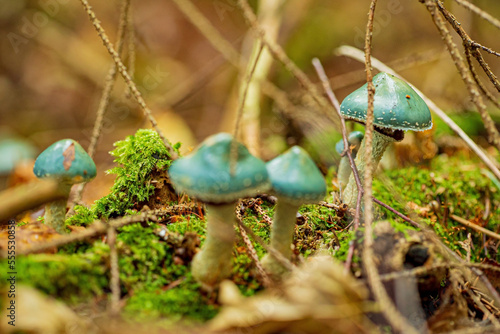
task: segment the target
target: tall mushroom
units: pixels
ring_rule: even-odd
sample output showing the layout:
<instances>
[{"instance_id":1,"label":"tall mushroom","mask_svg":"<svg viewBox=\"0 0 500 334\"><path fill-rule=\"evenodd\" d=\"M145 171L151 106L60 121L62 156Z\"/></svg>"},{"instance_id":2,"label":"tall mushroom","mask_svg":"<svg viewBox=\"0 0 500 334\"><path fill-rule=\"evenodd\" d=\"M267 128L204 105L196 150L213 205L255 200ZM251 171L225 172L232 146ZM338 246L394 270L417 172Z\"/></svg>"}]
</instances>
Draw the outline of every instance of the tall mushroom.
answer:
<instances>
[{"instance_id":1,"label":"tall mushroom","mask_svg":"<svg viewBox=\"0 0 500 334\"><path fill-rule=\"evenodd\" d=\"M423 131L432 128L432 118L428 107L421 97L404 81L392 75L382 72L373 77L373 83L375 87L374 106L374 127L372 147L372 158L374 171L375 170L387 146L392 142L401 141L404 137L404 131L410 130L417 131ZM364 124L366 119L368 100L367 83L346 97L341 104L341 113L348 120L353 120ZM344 202L351 207L355 207L358 191L353 175L351 175L343 196ZM363 183L365 170L365 160L364 153L365 141L363 140L355 161L361 181Z\"/></svg>"},{"instance_id":2,"label":"tall mushroom","mask_svg":"<svg viewBox=\"0 0 500 334\"><path fill-rule=\"evenodd\" d=\"M208 286L213 286L230 275L231 271L232 250L236 237L233 223L235 219L235 205L239 198L254 196L259 193L265 191L270 187L265 163L249 153L246 147L237 142L237 157L234 175L230 174L230 156L233 137L225 132L208 137L191 155L175 160L170 167L169 172L170 178L177 192L183 192L204 202L206 207L207 234L202 249L194 258L192 262L192 275L199 281Z\"/></svg>"},{"instance_id":3,"label":"tall mushroom","mask_svg":"<svg viewBox=\"0 0 500 334\"><path fill-rule=\"evenodd\" d=\"M342 156L340 160L338 170L337 177L340 189L344 190L345 186L346 186L350 176L351 172L351 167L347 156ZM364 136L362 132L358 131L354 131L349 134L348 138L348 142L351 146L352 151L352 157L355 158ZM345 150L343 141L341 138L336 144L336 149L337 153L342 154Z\"/></svg>"},{"instance_id":4,"label":"tall mushroom","mask_svg":"<svg viewBox=\"0 0 500 334\"><path fill-rule=\"evenodd\" d=\"M66 233L65 226L66 205L72 185L77 183L88 182L96 176L96 167L93 160L77 142L71 139L63 139L51 145L37 157L33 170L35 175L39 178L52 178L58 181L60 189L65 196L63 199L47 204L45 211L44 222L48 225L52 227L59 233Z\"/></svg>"},{"instance_id":5,"label":"tall mushroom","mask_svg":"<svg viewBox=\"0 0 500 334\"><path fill-rule=\"evenodd\" d=\"M316 165L305 150L298 146L294 146L286 152L267 163L267 168L272 187L272 192L277 196L278 200L275 210L271 234L271 246L282 254L285 258L290 259L292 254L291 246L293 239L294 229L297 218L296 214L301 205L315 203L321 200L326 194L326 186L325 179ZM287 271L273 255L267 254L263 259L262 263L266 270L274 277L278 278Z\"/></svg>"}]
</instances>

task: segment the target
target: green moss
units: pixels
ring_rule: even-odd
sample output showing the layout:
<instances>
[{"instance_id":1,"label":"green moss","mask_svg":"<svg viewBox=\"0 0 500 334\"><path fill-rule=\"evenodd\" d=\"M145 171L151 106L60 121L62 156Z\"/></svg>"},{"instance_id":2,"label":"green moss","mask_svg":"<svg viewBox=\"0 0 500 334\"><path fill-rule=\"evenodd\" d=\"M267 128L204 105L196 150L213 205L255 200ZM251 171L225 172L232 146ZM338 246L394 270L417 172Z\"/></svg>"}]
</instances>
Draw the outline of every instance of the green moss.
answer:
<instances>
[{"instance_id":1,"label":"green moss","mask_svg":"<svg viewBox=\"0 0 500 334\"><path fill-rule=\"evenodd\" d=\"M89 225L91 223L95 220L97 219L97 217L94 211L84 206L80 205L75 205L74 209L75 213L74 215L66 219L66 225L85 226Z\"/></svg>"},{"instance_id":2,"label":"green moss","mask_svg":"<svg viewBox=\"0 0 500 334\"><path fill-rule=\"evenodd\" d=\"M119 141L114 144L116 148L109 153L115 158L114 161L118 165L105 173L117 175L115 181L109 195L103 197L95 202L90 211L80 207L76 209L76 214L67 220L67 224L74 224L83 225L87 224L95 218L101 218L116 217L124 215L127 211L138 207L141 203L145 203L154 192L155 186L151 183L153 171L160 173L167 170L170 165L171 161L167 150L159 136L154 130L144 129L139 129L135 135L128 136L125 140ZM180 146L179 143L173 146L177 153Z\"/></svg>"},{"instance_id":3,"label":"green moss","mask_svg":"<svg viewBox=\"0 0 500 334\"><path fill-rule=\"evenodd\" d=\"M50 295L61 298L72 304L101 295L107 290L108 284L108 270L103 259L108 258L108 250L97 245L92 253L71 255L57 255L37 254L24 257L18 257L16 263L17 279L17 283L23 283L31 285ZM5 283L8 277L7 262L3 260L0 264L0 282Z\"/></svg>"},{"instance_id":4,"label":"green moss","mask_svg":"<svg viewBox=\"0 0 500 334\"><path fill-rule=\"evenodd\" d=\"M215 316L217 309L216 305L211 304L209 299L200 292L198 283L196 283L189 273L177 285L166 289L154 289L150 287L143 290L132 293L126 304L124 311L126 315L137 321L155 319L166 316L171 323L183 320L198 321L205 321Z\"/></svg>"},{"instance_id":5,"label":"green moss","mask_svg":"<svg viewBox=\"0 0 500 334\"><path fill-rule=\"evenodd\" d=\"M500 218L500 192L490 180L485 170L481 169L478 165L461 157L449 158L443 155L433 159L430 169L424 169L417 167L412 167L385 172L390 182L384 177L383 181L375 179L373 183L374 196L401 212L406 213L413 211L405 206L410 202L421 211L421 220L433 228L447 246L454 250L465 253L459 242L467 239L467 234L470 230L450 219L443 220L445 210L467 220L475 222L492 230L496 230L496 223ZM485 257L481 234L472 233L473 241L476 246L471 254L474 261ZM400 230L404 229L401 225L397 225L393 222L399 222L408 228L411 226L387 210L378 207L384 218L392 220L393 225ZM490 215L486 222L482 218L485 211L486 198L490 199ZM440 203L440 210L436 214L430 210L430 203L433 201ZM398 191L395 197L393 189ZM401 195L401 202L397 199Z\"/></svg>"}]
</instances>

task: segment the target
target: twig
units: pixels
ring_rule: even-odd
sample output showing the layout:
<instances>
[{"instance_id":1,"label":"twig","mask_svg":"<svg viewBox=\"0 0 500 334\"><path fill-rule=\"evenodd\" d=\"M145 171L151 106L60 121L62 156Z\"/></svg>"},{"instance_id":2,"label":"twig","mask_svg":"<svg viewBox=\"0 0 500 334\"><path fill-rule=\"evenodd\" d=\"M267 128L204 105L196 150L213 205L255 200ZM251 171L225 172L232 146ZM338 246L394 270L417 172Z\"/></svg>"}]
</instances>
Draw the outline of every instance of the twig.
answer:
<instances>
[{"instance_id":1,"label":"twig","mask_svg":"<svg viewBox=\"0 0 500 334\"><path fill-rule=\"evenodd\" d=\"M103 122L105 113L109 104L111 92L113 88L116 79L117 69L116 64L113 62L108 71L105 81L105 85L102 93L97 112L93 130L89 146L87 150L88 155L92 158L94 157L96 148L102 131ZM130 9L130 0L123 0L119 23L117 45L117 52L120 56L123 49L126 27L129 21ZM81 200L83 191L87 183L78 184L75 196L73 200L69 214L73 213L73 208L75 203L79 203Z\"/></svg>"},{"instance_id":2,"label":"twig","mask_svg":"<svg viewBox=\"0 0 500 334\"><path fill-rule=\"evenodd\" d=\"M364 244L362 256L364 265L366 269L368 281L371 287L376 300L379 302L385 317L393 327L393 330L403 333L417 334L419 332L412 326L411 326L396 307L388 295L383 284L382 284L374 258L373 250L372 207L372 176L373 172L372 161L372 139L374 127L373 120L375 88L372 81L371 49L374 17L377 0L372 0L368 16L365 41L365 65L368 96L368 104L364 139L365 143L365 152L361 152L364 156L366 163L364 179L364 218L365 223Z\"/></svg>"},{"instance_id":3,"label":"twig","mask_svg":"<svg viewBox=\"0 0 500 334\"><path fill-rule=\"evenodd\" d=\"M156 221L159 217L171 214L171 213L188 208L186 205L177 205L164 209L152 210L143 212L137 215L127 216L110 220L106 222L103 220L96 220L90 224L90 226L84 231L62 236L52 241L36 245L32 247L18 251L17 255L24 255L44 251L51 248L63 246L75 242L83 241L106 233L109 226L116 228L119 228L131 224L139 222L145 222L149 220Z\"/></svg>"},{"instance_id":4,"label":"twig","mask_svg":"<svg viewBox=\"0 0 500 334\"><path fill-rule=\"evenodd\" d=\"M234 127L233 140L231 144L230 151L230 175L234 175L236 170L236 166L238 150L237 140L240 127L246 99L248 93L250 82L252 79L253 74L257 65L263 48L261 46L258 51L253 61L250 65L250 70L246 72L245 79L244 78L242 93L240 99L236 118Z\"/></svg>"},{"instance_id":5,"label":"twig","mask_svg":"<svg viewBox=\"0 0 500 334\"><path fill-rule=\"evenodd\" d=\"M136 53L135 45L136 43L136 36L133 18L133 12L130 12L127 26L127 38L128 36L127 43L127 57L128 70L130 77L134 80L135 73ZM128 97L132 96L129 88L127 88L126 96Z\"/></svg>"},{"instance_id":6,"label":"twig","mask_svg":"<svg viewBox=\"0 0 500 334\"><path fill-rule=\"evenodd\" d=\"M486 12L476 6L465 0L455 0L455 2L479 16L490 23L497 28L500 29L500 21Z\"/></svg>"},{"instance_id":7,"label":"twig","mask_svg":"<svg viewBox=\"0 0 500 334\"><path fill-rule=\"evenodd\" d=\"M390 211L409 223L415 227L419 228L423 227L421 225L403 214L386 204L382 202L374 197L372 197L373 201L379 205Z\"/></svg>"},{"instance_id":8,"label":"twig","mask_svg":"<svg viewBox=\"0 0 500 334\"><path fill-rule=\"evenodd\" d=\"M263 284L265 287L269 287L272 285L272 281L269 277L267 273L262 266L255 249L248 236L245 230L239 226L238 227L239 231L242 238L246 246L247 252L250 257L254 263L257 269L263 280ZM236 216L238 221L243 224L242 217L240 209L242 206L241 200L236 207Z\"/></svg>"},{"instance_id":9,"label":"twig","mask_svg":"<svg viewBox=\"0 0 500 334\"><path fill-rule=\"evenodd\" d=\"M238 0L238 4L241 9L246 21L247 21L252 29L261 40L270 52L272 56L282 64L297 80L307 91L322 109L327 106L326 102L322 96L318 92L315 86L304 73L286 54L282 48L268 37L264 29L260 25L254 13L246 0ZM332 120L332 114L328 112L324 112L324 116Z\"/></svg>"},{"instance_id":10,"label":"twig","mask_svg":"<svg viewBox=\"0 0 500 334\"><path fill-rule=\"evenodd\" d=\"M107 233L107 242L109 246L110 250L110 266L111 276L110 280L111 298L110 306L109 310L111 315L114 316L118 315L120 310L120 304L119 306L121 292L120 287L119 269L118 258L118 253L116 245L116 228L109 226Z\"/></svg>"},{"instance_id":11,"label":"twig","mask_svg":"<svg viewBox=\"0 0 500 334\"><path fill-rule=\"evenodd\" d=\"M254 232L243 223L239 220L237 218L237 223L239 227L240 228L244 230L247 234L251 236L251 238L261 245L264 249L276 259L285 269L289 271L293 270L294 266L291 262L291 261L286 258L279 252L262 240L262 238L254 233Z\"/></svg>"},{"instance_id":12,"label":"twig","mask_svg":"<svg viewBox=\"0 0 500 334\"><path fill-rule=\"evenodd\" d=\"M340 119L342 136L345 150L345 154L347 154L349 161L358 190L356 210L353 222L354 224L354 230L357 230L359 226L361 203L361 199L363 195L363 190L356 165L355 164L347 137L347 131L345 123L345 120L340 112L340 105L331 87L327 76L318 58L314 58L312 62L317 74L330 101L337 113ZM346 273L350 271L352 260L354 254L355 242L350 242L349 248L345 264L345 269Z\"/></svg>"},{"instance_id":13,"label":"twig","mask_svg":"<svg viewBox=\"0 0 500 334\"><path fill-rule=\"evenodd\" d=\"M113 46L92 9L87 0L80 0L91 21L103 43L111 56L117 67L119 72L136 100L141 107L145 115L148 119L157 133L158 133L164 144L169 152L170 157L173 161L179 157L166 137L158 126L157 122L148 106L147 105L137 87L131 78L125 66Z\"/></svg>"},{"instance_id":14,"label":"twig","mask_svg":"<svg viewBox=\"0 0 500 334\"><path fill-rule=\"evenodd\" d=\"M417 88L410 84L415 91L419 94L433 112L439 117L458 135L485 164L488 167L498 180L500 180L500 172L496 165L484 151L460 128L450 117L431 100L427 97ZM359 61L362 61L364 55L362 51L356 48L349 46L341 46L335 50L335 54L350 57ZM375 58L372 58L373 66L379 70L392 74L399 78L404 79L392 69L380 61Z\"/></svg>"},{"instance_id":15,"label":"twig","mask_svg":"<svg viewBox=\"0 0 500 334\"><path fill-rule=\"evenodd\" d=\"M487 111L484 102L471 74L468 69L456 45L453 40L451 35L442 18L439 14L439 11L445 15L446 11L439 0L425 0L424 3L431 16L433 21L446 45L451 57L465 84L472 100L481 116L488 134L489 140L499 151L500 149L500 134L496 128L495 125Z\"/></svg>"},{"instance_id":16,"label":"twig","mask_svg":"<svg viewBox=\"0 0 500 334\"><path fill-rule=\"evenodd\" d=\"M451 214L450 217L451 218L457 222L463 225L473 229L477 231L495 239L500 240L500 235L496 233L477 225L472 223L467 220L455 215Z\"/></svg>"},{"instance_id":17,"label":"twig","mask_svg":"<svg viewBox=\"0 0 500 334\"><path fill-rule=\"evenodd\" d=\"M482 93L486 96L489 101L493 103L496 107L500 109L500 103L493 95L484 85L479 76L472 62L472 56L471 51L469 48L465 48L465 53L467 62L469 69L471 72L476 83L480 89Z\"/></svg>"}]
</instances>

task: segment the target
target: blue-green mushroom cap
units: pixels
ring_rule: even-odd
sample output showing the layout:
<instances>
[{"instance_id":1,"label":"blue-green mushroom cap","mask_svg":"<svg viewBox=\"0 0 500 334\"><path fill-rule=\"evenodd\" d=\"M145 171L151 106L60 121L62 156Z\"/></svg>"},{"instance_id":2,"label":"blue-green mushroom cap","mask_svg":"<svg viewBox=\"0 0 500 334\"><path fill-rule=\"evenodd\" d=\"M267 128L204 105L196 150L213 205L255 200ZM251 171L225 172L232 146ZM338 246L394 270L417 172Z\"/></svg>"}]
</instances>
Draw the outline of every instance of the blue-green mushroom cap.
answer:
<instances>
[{"instance_id":1,"label":"blue-green mushroom cap","mask_svg":"<svg viewBox=\"0 0 500 334\"><path fill-rule=\"evenodd\" d=\"M229 203L244 197L251 197L268 190L270 186L266 166L264 162L251 154L243 144L237 142L237 157L234 174L230 174L230 163L232 136L226 133L219 133L208 138L190 155L175 160L169 168L169 175L172 183L177 192L183 192L204 202L211 203Z\"/></svg>"},{"instance_id":2,"label":"blue-green mushroom cap","mask_svg":"<svg viewBox=\"0 0 500 334\"><path fill-rule=\"evenodd\" d=\"M96 167L94 161L76 141L71 139L63 139L51 145L37 157L33 170L35 175L39 178L55 178L65 183L72 184L86 182L92 179L96 176Z\"/></svg>"},{"instance_id":3,"label":"blue-green mushroom cap","mask_svg":"<svg viewBox=\"0 0 500 334\"><path fill-rule=\"evenodd\" d=\"M298 205L318 202L326 196L326 185L325 180L319 169L306 151L298 146L294 146L284 153L267 163L267 168L272 187L273 192L282 199Z\"/></svg>"},{"instance_id":4,"label":"blue-green mushroom cap","mask_svg":"<svg viewBox=\"0 0 500 334\"><path fill-rule=\"evenodd\" d=\"M16 138L7 138L0 141L0 174L5 174L10 172L16 165L22 161L32 159L36 157L36 151L34 146L30 143L24 140Z\"/></svg>"},{"instance_id":5,"label":"blue-green mushroom cap","mask_svg":"<svg viewBox=\"0 0 500 334\"><path fill-rule=\"evenodd\" d=\"M348 141L350 144L355 146L353 152L357 151L357 150L360 146L362 140L363 140L364 136L363 132L359 131L352 131L348 136ZM335 147L338 154L342 154L344 150L344 144L343 139L342 139L337 142Z\"/></svg>"},{"instance_id":6,"label":"blue-green mushroom cap","mask_svg":"<svg viewBox=\"0 0 500 334\"><path fill-rule=\"evenodd\" d=\"M375 87L374 106L374 123L376 127L391 130L387 133L383 131L384 135L396 130L403 130L423 131L432 128L432 120L429 108L422 98L404 81L394 76L387 73L382 72L373 77L373 83ZM355 120L364 123L366 119L368 100L367 83L350 94L344 99L340 107L342 115L347 119ZM398 141L403 138L397 138Z\"/></svg>"}]
</instances>

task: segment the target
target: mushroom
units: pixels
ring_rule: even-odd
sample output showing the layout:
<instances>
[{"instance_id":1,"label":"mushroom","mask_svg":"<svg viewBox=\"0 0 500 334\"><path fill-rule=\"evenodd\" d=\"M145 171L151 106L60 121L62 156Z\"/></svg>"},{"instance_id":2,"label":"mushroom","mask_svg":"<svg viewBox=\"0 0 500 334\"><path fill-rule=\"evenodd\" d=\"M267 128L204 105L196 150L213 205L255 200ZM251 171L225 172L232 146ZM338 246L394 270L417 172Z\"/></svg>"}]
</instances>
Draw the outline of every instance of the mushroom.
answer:
<instances>
[{"instance_id":1,"label":"mushroom","mask_svg":"<svg viewBox=\"0 0 500 334\"><path fill-rule=\"evenodd\" d=\"M193 277L207 286L213 286L231 274L232 251L236 236L233 224L235 217L235 207L239 198L250 197L268 189L270 185L265 163L249 153L246 147L237 142L237 155L236 166L233 176L230 172L231 145L234 139L230 134L221 133L209 137L199 146L197 150L188 156L180 158L173 162L169 170L170 178L177 192L183 192L204 202L206 207L207 234L202 249L193 259L191 269Z\"/></svg>"},{"instance_id":2,"label":"mushroom","mask_svg":"<svg viewBox=\"0 0 500 334\"><path fill-rule=\"evenodd\" d=\"M66 233L65 226L66 205L72 185L77 183L88 182L96 176L96 167L93 160L77 142L71 139L63 139L51 145L37 157L33 170L35 175L39 178L51 178L57 180L61 191L64 195L62 199L50 203L46 205L44 220L46 224L52 227L59 233Z\"/></svg>"},{"instance_id":3,"label":"mushroom","mask_svg":"<svg viewBox=\"0 0 500 334\"><path fill-rule=\"evenodd\" d=\"M286 152L267 163L267 168L272 187L272 192L277 196L278 200L275 210L271 234L271 240L270 245L276 250L282 254L285 258L290 259L292 254L291 245L293 239L294 229L297 219L297 212L301 205L315 203L321 200L326 194L326 186L325 179L316 165L305 150L298 146L294 146ZM267 254L263 259L262 263L265 269L274 277L279 277L286 272L286 268L279 263L273 255Z\"/></svg>"},{"instance_id":4,"label":"mushroom","mask_svg":"<svg viewBox=\"0 0 500 334\"><path fill-rule=\"evenodd\" d=\"M342 190L344 189L349 179L351 172L351 167L347 156L341 156L337 176L340 188ZM352 157L355 158L359 148L364 135L361 131L354 131L349 134L348 138L348 142L351 147ZM337 153L342 154L344 151L344 145L343 138L337 142L336 147Z\"/></svg>"},{"instance_id":5,"label":"mushroom","mask_svg":"<svg viewBox=\"0 0 500 334\"><path fill-rule=\"evenodd\" d=\"M432 128L432 118L428 107L421 97L404 81L392 75L382 72L373 77L373 83L375 87L374 106L374 128L372 146L372 158L374 171L375 170L387 146L392 142L401 141L404 137L404 131L410 130L417 131L423 131ZM367 83L346 97L341 104L341 113L348 120L353 120L364 124L366 119L368 100ZM345 204L355 208L358 191L353 175L351 175L343 195ZM365 170L365 158L363 154L358 154L355 162L358 170L361 182L363 183ZM364 139L358 151L364 153L365 143Z\"/></svg>"}]
</instances>

